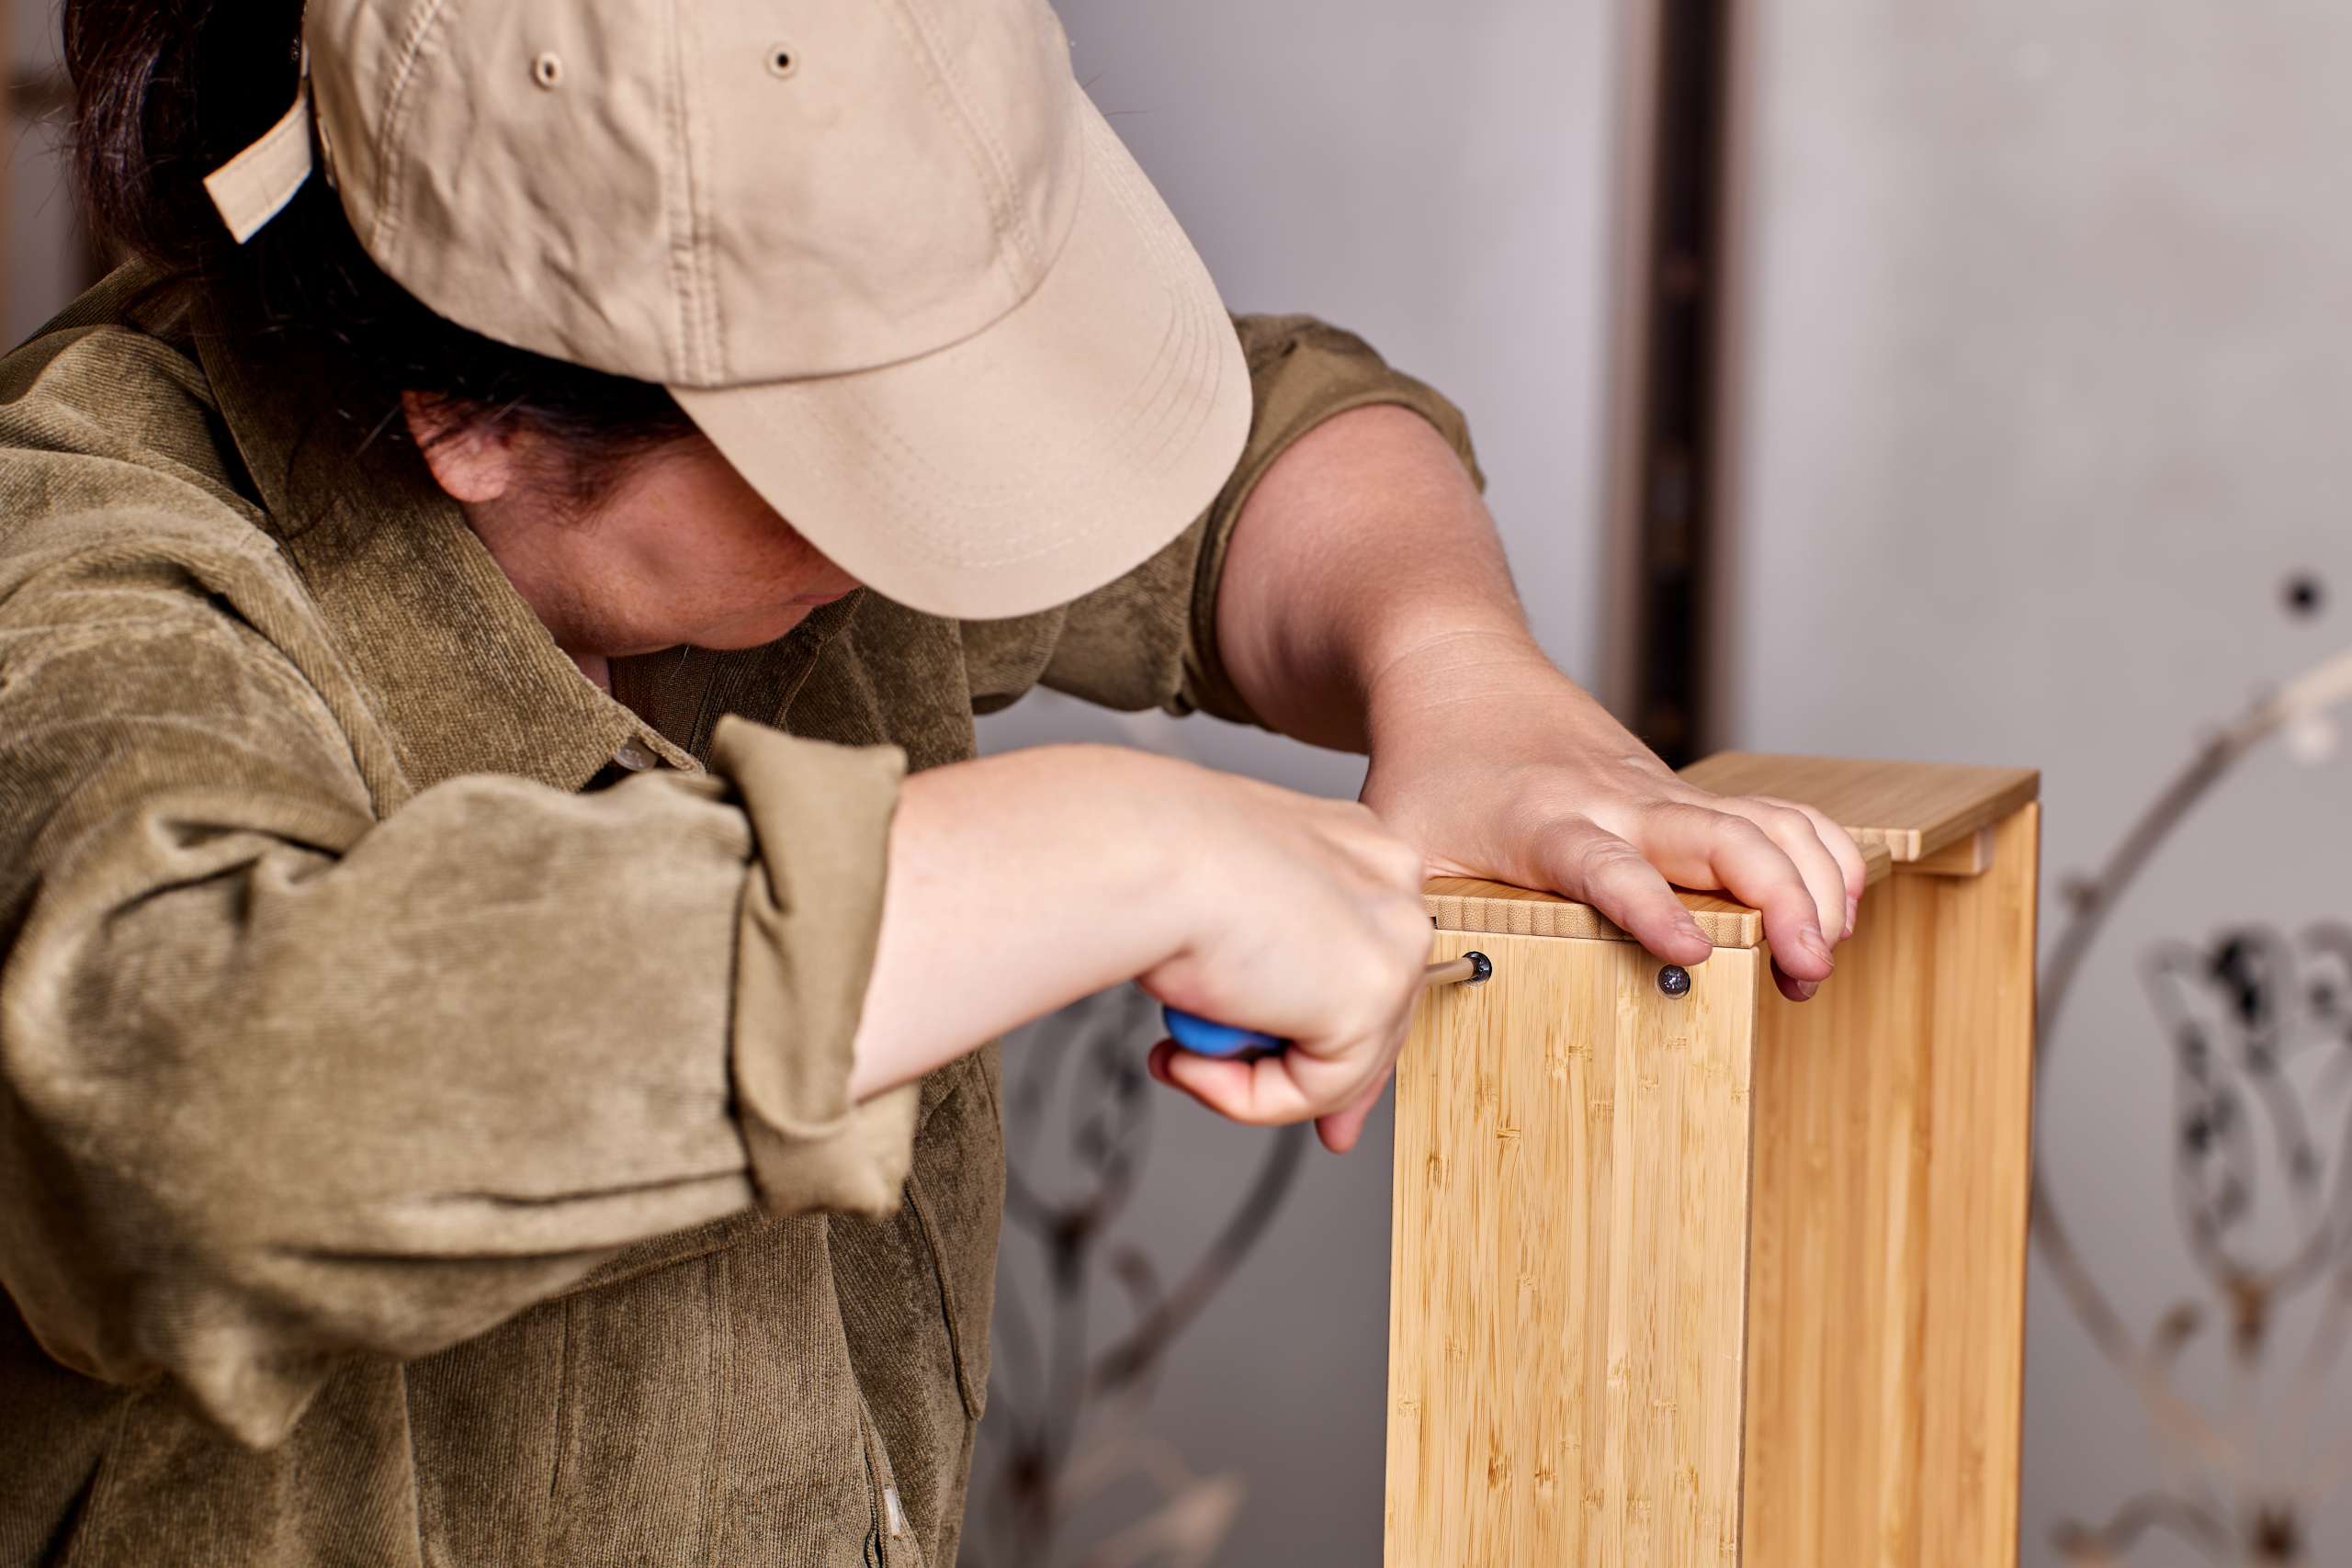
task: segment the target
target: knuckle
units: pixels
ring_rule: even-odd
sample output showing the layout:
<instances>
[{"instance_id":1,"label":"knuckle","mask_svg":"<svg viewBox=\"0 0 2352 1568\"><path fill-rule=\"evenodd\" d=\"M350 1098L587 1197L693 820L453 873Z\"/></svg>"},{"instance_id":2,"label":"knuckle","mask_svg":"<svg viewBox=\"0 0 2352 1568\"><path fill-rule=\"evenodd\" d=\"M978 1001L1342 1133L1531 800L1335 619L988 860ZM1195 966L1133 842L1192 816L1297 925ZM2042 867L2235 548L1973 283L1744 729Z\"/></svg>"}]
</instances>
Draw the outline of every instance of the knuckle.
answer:
<instances>
[{"instance_id":1,"label":"knuckle","mask_svg":"<svg viewBox=\"0 0 2352 1568\"><path fill-rule=\"evenodd\" d=\"M1623 840L1597 830L1584 834L1572 847L1568 859L1589 882L1623 873L1638 856Z\"/></svg>"},{"instance_id":2,"label":"knuckle","mask_svg":"<svg viewBox=\"0 0 2352 1568\"><path fill-rule=\"evenodd\" d=\"M1589 818L1576 813L1555 814L1530 812L1523 822L1513 823L1513 835L1529 843L1536 852L1549 859L1566 862L1573 861L1593 837L1605 836Z\"/></svg>"},{"instance_id":3,"label":"knuckle","mask_svg":"<svg viewBox=\"0 0 2352 1568\"><path fill-rule=\"evenodd\" d=\"M1718 835L1733 847L1750 852L1761 849L1777 851L1778 847L1764 829L1747 818L1725 814L1719 818L1717 829Z\"/></svg>"}]
</instances>

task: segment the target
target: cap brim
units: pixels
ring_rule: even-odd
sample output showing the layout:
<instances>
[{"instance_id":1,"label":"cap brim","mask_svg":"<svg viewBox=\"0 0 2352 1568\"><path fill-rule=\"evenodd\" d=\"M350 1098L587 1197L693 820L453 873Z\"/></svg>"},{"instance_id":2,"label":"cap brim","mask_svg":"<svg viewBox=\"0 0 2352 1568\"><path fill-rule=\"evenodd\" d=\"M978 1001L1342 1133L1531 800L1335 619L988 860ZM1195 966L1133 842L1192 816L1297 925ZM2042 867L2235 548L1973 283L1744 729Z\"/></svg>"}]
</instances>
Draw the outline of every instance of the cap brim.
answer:
<instances>
[{"instance_id":1,"label":"cap brim","mask_svg":"<svg viewBox=\"0 0 2352 1568\"><path fill-rule=\"evenodd\" d=\"M831 559L883 594L925 613L977 620L1030 614L1069 602L1121 576L1168 545L1206 509L1233 473L1247 439L1253 408L1246 363L1214 283L1172 216L1090 99L1073 84L1083 125L1085 181L1069 236L1044 280L1023 304L977 335L920 358L854 374L713 390L673 389L686 412L763 497Z\"/></svg>"}]
</instances>

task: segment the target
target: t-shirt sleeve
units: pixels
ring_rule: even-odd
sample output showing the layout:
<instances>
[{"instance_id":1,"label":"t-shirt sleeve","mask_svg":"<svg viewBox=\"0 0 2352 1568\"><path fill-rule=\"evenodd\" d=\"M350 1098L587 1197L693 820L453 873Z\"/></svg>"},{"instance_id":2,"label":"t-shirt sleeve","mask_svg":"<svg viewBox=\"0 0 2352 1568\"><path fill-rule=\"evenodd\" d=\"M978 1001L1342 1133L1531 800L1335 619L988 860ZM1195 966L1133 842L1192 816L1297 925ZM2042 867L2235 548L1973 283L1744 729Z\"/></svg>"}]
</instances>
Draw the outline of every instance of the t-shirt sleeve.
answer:
<instances>
[{"instance_id":1,"label":"t-shirt sleeve","mask_svg":"<svg viewBox=\"0 0 2352 1568\"><path fill-rule=\"evenodd\" d=\"M1010 621L966 623L965 640L977 712L1000 710L1038 683L1116 710L1204 711L1238 722L1257 722L1224 670L1216 641L1217 595L1232 534L1256 485L1289 446L1326 421L1354 409L1378 405L1404 406L1423 415L1452 443L1476 478L1479 476L1466 421L1457 407L1428 385L1394 368L1360 337L1306 316L1250 316L1236 319L1252 381L1254 410L1251 432L1233 475L1206 513L1152 559L1107 586L1057 611Z\"/></svg>"}]
</instances>

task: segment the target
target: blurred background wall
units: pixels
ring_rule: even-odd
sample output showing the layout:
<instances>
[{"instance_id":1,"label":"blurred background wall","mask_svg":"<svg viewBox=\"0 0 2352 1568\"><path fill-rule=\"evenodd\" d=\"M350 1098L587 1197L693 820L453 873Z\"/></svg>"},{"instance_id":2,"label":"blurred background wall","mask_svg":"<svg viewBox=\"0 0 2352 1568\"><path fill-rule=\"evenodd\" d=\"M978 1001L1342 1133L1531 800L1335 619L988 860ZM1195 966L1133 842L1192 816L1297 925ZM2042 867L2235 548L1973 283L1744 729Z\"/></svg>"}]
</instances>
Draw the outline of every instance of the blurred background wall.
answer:
<instances>
[{"instance_id":1,"label":"blurred background wall","mask_svg":"<svg viewBox=\"0 0 2352 1568\"><path fill-rule=\"evenodd\" d=\"M2135 818L2236 715L2346 644L2352 391L2352 13L2312 0L2001 0L1903 9L1826 0L1061 0L1082 75L1186 222L1238 310L1309 310L1353 329L1466 407L1536 629L1555 656L1671 753L1720 746L2036 764L2046 771L2049 941L2104 917L2045 1045L2040 1145L2048 1213L2031 1280L2024 1562L2352 1562L2352 1517L2335 1504L2346 1403L2329 1381L2347 1314L2344 996L2345 767L2325 718L2302 720L2194 776L2207 786L2128 882L2097 876ZM1018 1517L1051 1468L1061 1562L1354 1568L1378 1560L1386 1298L1387 1129L1344 1162L1235 1130L1132 1082L1148 1016L1114 998L1012 1045L1021 1171L971 1555L986 1568L1024 1562ZM6 312L17 337L70 296L91 267L40 116L57 103L49 4L11 0ZM1163 747L1311 790L1351 794L1360 764L1214 725L1119 719L1040 698L989 724L991 747L1087 736ZM1123 1344L1141 1321L1149 1366L1057 1436L1052 1412L1079 1399L1066 1369ZM2188 1420L2151 1420L2153 1389L2175 1393ZM1240 1261L1185 1296L1201 1258Z\"/></svg>"},{"instance_id":2,"label":"blurred background wall","mask_svg":"<svg viewBox=\"0 0 2352 1568\"><path fill-rule=\"evenodd\" d=\"M1724 341L1722 603L1731 627L1718 671L1732 741L1773 749L2033 763L2045 769L2045 953L2088 902L2066 897L2218 726L2348 641L2336 593L2352 587L2352 11L2316 3L2244 6L2189 0L1996 0L1898 9L1850 0L1777 0L1747 7L1737 45L1733 300ZM2258 748L2220 779L2121 895L2041 1045L2041 1179L2081 1264L2155 1371L2166 1321L2196 1325L2169 1376L2201 1427L2166 1438L2064 1292L2046 1222L2030 1288L2024 1516L2028 1561L2057 1562L2052 1529L2105 1525L2120 1562L2352 1562L2352 1515L2329 1501L2344 1479L2344 1397L2324 1379L2342 1327L2320 1310L2343 1289L2341 1023L2331 926L2346 910L2347 768L2324 719ZM2183 1095L2181 1016L2199 1018L2214 1056L2251 1055L2253 1071ZM2295 1148L2262 1102L2300 1106L2312 1181L2295 1180ZM2307 1236L2320 1260L2298 1275L2290 1263Z\"/></svg>"}]
</instances>

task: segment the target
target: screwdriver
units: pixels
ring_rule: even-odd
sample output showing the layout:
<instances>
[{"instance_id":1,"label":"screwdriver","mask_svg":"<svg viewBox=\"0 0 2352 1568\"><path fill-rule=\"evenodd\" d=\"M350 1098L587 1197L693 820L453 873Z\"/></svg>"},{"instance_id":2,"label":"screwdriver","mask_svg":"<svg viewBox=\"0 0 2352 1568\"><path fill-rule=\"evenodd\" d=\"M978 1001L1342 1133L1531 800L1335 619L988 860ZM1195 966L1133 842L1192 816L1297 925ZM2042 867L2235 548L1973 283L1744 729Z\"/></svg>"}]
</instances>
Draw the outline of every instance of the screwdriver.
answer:
<instances>
[{"instance_id":1,"label":"screwdriver","mask_svg":"<svg viewBox=\"0 0 2352 1568\"><path fill-rule=\"evenodd\" d=\"M1182 1049L1202 1055L1225 1058L1280 1053L1288 1043L1264 1032L1217 1023L1171 1007L1163 1010L1169 1034ZM1494 973L1490 958L1475 950L1451 961L1431 964L1424 971L1423 987L1456 984L1483 985Z\"/></svg>"}]
</instances>

